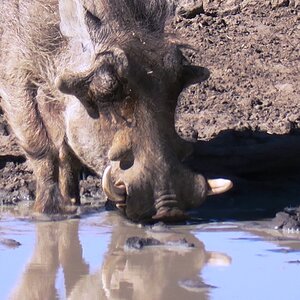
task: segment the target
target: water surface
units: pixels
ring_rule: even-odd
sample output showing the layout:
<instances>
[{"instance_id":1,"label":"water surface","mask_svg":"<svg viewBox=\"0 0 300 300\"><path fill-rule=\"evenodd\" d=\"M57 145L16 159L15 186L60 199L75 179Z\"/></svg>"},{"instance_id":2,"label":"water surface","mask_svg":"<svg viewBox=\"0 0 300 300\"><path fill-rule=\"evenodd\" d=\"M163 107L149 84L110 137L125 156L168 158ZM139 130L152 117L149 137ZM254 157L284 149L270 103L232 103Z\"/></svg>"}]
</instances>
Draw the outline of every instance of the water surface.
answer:
<instances>
[{"instance_id":1,"label":"water surface","mask_svg":"<svg viewBox=\"0 0 300 300\"><path fill-rule=\"evenodd\" d=\"M152 227L133 224L112 212L102 212L85 218L52 222L36 222L25 220L3 213L0 220L0 293L0 299L134 299L138 300L181 299L296 299L300 299L298 280L300 272L300 236L295 234L287 236L275 231L257 230L245 222L232 222L174 226L166 227L159 225ZM152 239L161 243L156 246L145 246L138 249L128 246L128 239L133 237Z\"/></svg>"}]
</instances>

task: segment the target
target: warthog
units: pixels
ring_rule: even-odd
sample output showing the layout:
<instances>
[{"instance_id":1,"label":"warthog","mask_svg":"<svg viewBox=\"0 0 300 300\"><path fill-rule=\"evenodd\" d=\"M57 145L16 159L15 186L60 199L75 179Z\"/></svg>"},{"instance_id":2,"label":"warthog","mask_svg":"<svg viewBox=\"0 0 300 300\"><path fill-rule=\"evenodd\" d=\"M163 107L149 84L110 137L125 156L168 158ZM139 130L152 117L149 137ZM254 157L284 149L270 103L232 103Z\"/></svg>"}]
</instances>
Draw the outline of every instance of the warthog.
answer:
<instances>
[{"instance_id":1,"label":"warthog","mask_svg":"<svg viewBox=\"0 0 300 300\"><path fill-rule=\"evenodd\" d=\"M178 137L174 125L174 117L178 96L187 85L205 80L209 76L206 68L189 65L185 60L178 45L169 38L164 29L169 10L167 0L17 0L2 0L0 18L0 93L2 104L12 128L34 170L37 183L34 211L48 213L60 213L67 204L80 204L78 174L83 163L100 174L109 159L111 163L103 174L103 189L108 197L133 220L152 218L157 219L176 219L184 217L184 210L201 205L207 194L223 192L230 188L232 182L224 180L207 180L184 167L182 161L191 151L192 146Z\"/></svg>"}]
</instances>

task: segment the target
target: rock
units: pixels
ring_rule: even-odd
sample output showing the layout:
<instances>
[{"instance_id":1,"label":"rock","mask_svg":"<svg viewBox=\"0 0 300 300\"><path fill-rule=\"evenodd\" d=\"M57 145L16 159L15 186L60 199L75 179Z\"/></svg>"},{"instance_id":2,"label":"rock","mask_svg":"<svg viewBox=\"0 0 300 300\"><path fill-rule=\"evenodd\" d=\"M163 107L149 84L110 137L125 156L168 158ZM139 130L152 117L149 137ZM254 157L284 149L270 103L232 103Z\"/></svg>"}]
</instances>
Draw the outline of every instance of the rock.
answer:
<instances>
[{"instance_id":1,"label":"rock","mask_svg":"<svg viewBox=\"0 0 300 300\"><path fill-rule=\"evenodd\" d=\"M159 246L170 248L179 249L188 249L193 248L196 246L192 243L190 243L185 239L186 238L167 241L162 242L154 238L143 238L134 236L127 239L125 243L125 250L129 251L136 250L141 250L146 247Z\"/></svg>"},{"instance_id":2,"label":"rock","mask_svg":"<svg viewBox=\"0 0 300 300\"><path fill-rule=\"evenodd\" d=\"M169 241L165 243L166 246L177 247L182 247L187 249L188 248L193 248L196 246L192 243L190 243L184 238L182 239L181 239L173 241Z\"/></svg>"},{"instance_id":3,"label":"rock","mask_svg":"<svg viewBox=\"0 0 300 300\"><path fill-rule=\"evenodd\" d=\"M205 12L209 12L213 13L217 12L220 5L220 2L219 1L211 0L203 0L203 7Z\"/></svg>"},{"instance_id":4,"label":"rock","mask_svg":"<svg viewBox=\"0 0 300 300\"><path fill-rule=\"evenodd\" d=\"M299 231L300 229L300 209L298 208L294 209L290 208L287 208L282 212L277 213L274 219L273 218L273 222L275 229L279 229L291 231Z\"/></svg>"},{"instance_id":5,"label":"rock","mask_svg":"<svg viewBox=\"0 0 300 300\"><path fill-rule=\"evenodd\" d=\"M300 0L290 0L289 3L290 6L293 7L297 8L300 7Z\"/></svg>"},{"instance_id":6,"label":"rock","mask_svg":"<svg viewBox=\"0 0 300 300\"><path fill-rule=\"evenodd\" d=\"M257 5L257 1L255 0L243 0L242 2L241 0L240 6L242 9L246 7L252 6L256 6ZM266 4L268 4L268 1L266 1Z\"/></svg>"},{"instance_id":7,"label":"rock","mask_svg":"<svg viewBox=\"0 0 300 300\"><path fill-rule=\"evenodd\" d=\"M9 248L13 248L12 249L19 247L21 244L21 243L13 239L8 239L4 238L6 239L0 239L0 244L1 244Z\"/></svg>"},{"instance_id":8,"label":"rock","mask_svg":"<svg viewBox=\"0 0 300 300\"><path fill-rule=\"evenodd\" d=\"M272 0L270 1L272 8L275 8L287 6L289 5L290 0Z\"/></svg>"},{"instance_id":9,"label":"rock","mask_svg":"<svg viewBox=\"0 0 300 300\"><path fill-rule=\"evenodd\" d=\"M194 292L200 292L212 289L212 288L216 288L216 286L209 285L201 281L200 278L196 278L198 279L193 279L181 280L178 282L179 286L180 286L185 289Z\"/></svg>"},{"instance_id":10,"label":"rock","mask_svg":"<svg viewBox=\"0 0 300 300\"><path fill-rule=\"evenodd\" d=\"M201 13L210 14L216 13L222 15L236 14L242 9L251 6L258 6L257 1L251 0L222 0L224 1L216 0L174 0L174 3L177 8L177 14L189 19L192 18ZM263 2L265 6L271 5L272 9L276 8L288 6L296 8L300 6L300 0L267 0Z\"/></svg>"},{"instance_id":11,"label":"rock","mask_svg":"<svg viewBox=\"0 0 300 300\"><path fill-rule=\"evenodd\" d=\"M196 1L198 0L189 0L185 1L180 1L180 6L179 4L176 10L176 14L183 17L187 19L191 19L202 13L204 13L203 5L203 1L202 0Z\"/></svg>"},{"instance_id":12,"label":"rock","mask_svg":"<svg viewBox=\"0 0 300 300\"><path fill-rule=\"evenodd\" d=\"M135 237L131 237L126 240L125 247L126 250L140 250L144 248L146 246L156 246L161 245L161 242L156 239L152 238L145 238Z\"/></svg>"},{"instance_id":13,"label":"rock","mask_svg":"<svg viewBox=\"0 0 300 300\"><path fill-rule=\"evenodd\" d=\"M288 261L289 264L300 264L300 260L291 260L293 261Z\"/></svg>"}]
</instances>

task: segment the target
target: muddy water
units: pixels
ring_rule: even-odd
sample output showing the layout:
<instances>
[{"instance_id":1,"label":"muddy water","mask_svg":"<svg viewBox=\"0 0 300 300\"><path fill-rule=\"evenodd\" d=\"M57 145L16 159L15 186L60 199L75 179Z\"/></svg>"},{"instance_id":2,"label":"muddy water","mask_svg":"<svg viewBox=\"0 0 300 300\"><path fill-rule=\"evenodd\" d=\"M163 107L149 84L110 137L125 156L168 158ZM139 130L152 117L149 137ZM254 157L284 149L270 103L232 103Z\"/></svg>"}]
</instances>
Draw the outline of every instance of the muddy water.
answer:
<instances>
[{"instance_id":1,"label":"muddy water","mask_svg":"<svg viewBox=\"0 0 300 300\"><path fill-rule=\"evenodd\" d=\"M300 299L299 279L300 269L300 235L282 236L277 233L251 229L248 223L215 223L166 227L159 224L153 227L144 227L132 224L112 212L102 212L85 218L53 222L34 222L17 218L8 214L1 214L0 223L0 299L134 299L138 300L185 299Z\"/></svg>"}]
</instances>

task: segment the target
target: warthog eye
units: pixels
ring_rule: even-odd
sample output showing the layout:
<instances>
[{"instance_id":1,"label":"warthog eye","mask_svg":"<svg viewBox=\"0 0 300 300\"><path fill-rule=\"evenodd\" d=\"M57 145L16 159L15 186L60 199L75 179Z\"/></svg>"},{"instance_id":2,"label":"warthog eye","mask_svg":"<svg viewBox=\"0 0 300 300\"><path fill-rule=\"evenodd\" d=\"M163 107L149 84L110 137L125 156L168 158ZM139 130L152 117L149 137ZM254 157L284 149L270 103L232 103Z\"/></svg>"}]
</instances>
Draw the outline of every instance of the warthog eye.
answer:
<instances>
[{"instance_id":1,"label":"warthog eye","mask_svg":"<svg viewBox=\"0 0 300 300\"><path fill-rule=\"evenodd\" d=\"M91 111L97 110L97 107L109 104L111 102L122 100L126 97L124 90L125 90L124 86L126 82L126 75L128 64L127 58L124 52L120 49L113 49L113 50L98 54L95 60L87 70L80 72L69 72L67 71L56 80L56 85L59 90L64 93L76 96L82 103L84 105L91 116L96 116L99 114Z\"/></svg>"},{"instance_id":2,"label":"warthog eye","mask_svg":"<svg viewBox=\"0 0 300 300\"><path fill-rule=\"evenodd\" d=\"M89 84L89 89L88 93L91 98L98 102L109 102L113 100L113 99L117 99L120 94L123 85L118 77L118 76L112 66L103 66L95 72L92 77Z\"/></svg>"}]
</instances>

